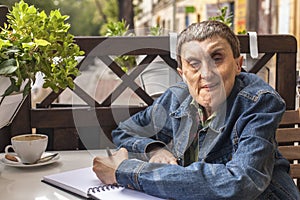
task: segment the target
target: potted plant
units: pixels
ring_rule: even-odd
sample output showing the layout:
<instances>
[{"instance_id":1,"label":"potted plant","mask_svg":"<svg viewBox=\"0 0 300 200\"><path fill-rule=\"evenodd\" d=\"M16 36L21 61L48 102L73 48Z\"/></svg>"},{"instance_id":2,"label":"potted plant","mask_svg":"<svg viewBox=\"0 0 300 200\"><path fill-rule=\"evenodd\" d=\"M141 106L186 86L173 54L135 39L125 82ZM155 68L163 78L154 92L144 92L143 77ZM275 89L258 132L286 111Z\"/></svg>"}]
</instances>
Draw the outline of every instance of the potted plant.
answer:
<instances>
[{"instance_id":1,"label":"potted plant","mask_svg":"<svg viewBox=\"0 0 300 200\"><path fill-rule=\"evenodd\" d=\"M129 25L127 25L125 20L123 18L123 20L115 22L110 22L106 24L105 36L111 37L118 36L134 36L134 34L133 33L129 33ZM135 67L137 63L136 62L136 58L135 56L123 55L121 56L116 56L114 59L115 62L120 66L121 66L122 70L126 72L126 73Z\"/></svg>"},{"instance_id":2,"label":"potted plant","mask_svg":"<svg viewBox=\"0 0 300 200\"><path fill-rule=\"evenodd\" d=\"M44 11L40 11L33 6L30 6L22 0L13 6L7 15L7 23L1 28L0 37L0 76L8 77L10 83L6 89L2 96L6 96L16 92L23 91L23 97L27 95L30 91L32 86L35 82L37 73L42 73L44 82L43 87L46 88L50 87L53 91L57 92L68 87L74 88L74 84L73 79L80 74L76 64L78 64L77 57L85 54L80 49L78 45L74 43L74 36L69 33L70 24L65 22L69 17L61 14L59 10L52 10L48 16ZM21 87L24 82L25 84L24 88Z\"/></svg>"}]
</instances>

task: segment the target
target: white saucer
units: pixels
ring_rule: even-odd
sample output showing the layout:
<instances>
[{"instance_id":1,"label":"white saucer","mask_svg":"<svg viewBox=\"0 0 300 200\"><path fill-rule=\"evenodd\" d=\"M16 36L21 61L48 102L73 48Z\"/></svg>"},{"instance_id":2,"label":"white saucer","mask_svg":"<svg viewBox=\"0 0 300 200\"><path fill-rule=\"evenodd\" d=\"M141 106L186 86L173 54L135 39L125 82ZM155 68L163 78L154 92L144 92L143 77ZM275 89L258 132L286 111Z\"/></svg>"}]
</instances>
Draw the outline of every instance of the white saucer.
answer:
<instances>
[{"instance_id":1,"label":"white saucer","mask_svg":"<svg viewBox=\"0 0 300 200\"><path fill-rule=\"evenodd\" d=\"M43 162L32 164L24 164L20 161L19 157L15 156L17 155L12 153L18 160L18 162L13 161L9 160L4 157L0 160L0 164L1 163L7 166L18 167L28 168L29 167L33 167L47 165L58 161L60 157L59 154L58 154L50 160L46 161L47 162ZM53 154L54 153L50 153L47 152L43 153L42 158Z\"/></svg>"}]
</instances>

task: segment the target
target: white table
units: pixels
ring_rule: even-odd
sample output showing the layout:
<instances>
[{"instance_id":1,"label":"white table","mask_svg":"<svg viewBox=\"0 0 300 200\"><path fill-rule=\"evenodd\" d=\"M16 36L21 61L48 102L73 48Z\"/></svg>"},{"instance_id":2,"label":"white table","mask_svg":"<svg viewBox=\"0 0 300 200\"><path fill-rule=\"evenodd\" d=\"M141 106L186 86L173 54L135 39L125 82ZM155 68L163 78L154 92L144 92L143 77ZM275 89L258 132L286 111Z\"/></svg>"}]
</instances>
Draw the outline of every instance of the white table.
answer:
<instances>
[{"instance_id":1,"label":"white table","mask_svg":"<svg viewBox=\"0 0 300 200\"><path fill-rule=\"evenodd\" d=\"M56 188L45 183L41 182L43 176L47 175L80 168L92 166L92 162L94 157L98 155L106 155L105 150L90 150L88 151L59 151L60 158L57 162L47 165L28 168L20 168L8 166L0 163L0 199L19 200L64 200L83 199L79 197L64 191ZM0 159L4 158L4 153L0 154Z\"/></svg>"}]
</instances>

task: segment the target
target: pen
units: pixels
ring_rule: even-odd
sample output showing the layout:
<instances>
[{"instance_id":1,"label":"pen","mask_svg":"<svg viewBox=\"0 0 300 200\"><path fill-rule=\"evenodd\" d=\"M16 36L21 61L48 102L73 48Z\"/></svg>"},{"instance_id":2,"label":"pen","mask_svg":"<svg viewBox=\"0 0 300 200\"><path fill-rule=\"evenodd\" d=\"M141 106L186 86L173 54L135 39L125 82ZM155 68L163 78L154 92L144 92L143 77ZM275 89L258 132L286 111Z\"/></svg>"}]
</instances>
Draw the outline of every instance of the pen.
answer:
<instances>
[{"instance_id":1,"label":"pen","mask_svg":"<svg viewBox=\"0 0 300 200\"><path fill-rule=\"evenodd\" d=\"M109 157L113 155L112 154L108 146L106 149L107 154Z\"/></svg>"}]
</instances>

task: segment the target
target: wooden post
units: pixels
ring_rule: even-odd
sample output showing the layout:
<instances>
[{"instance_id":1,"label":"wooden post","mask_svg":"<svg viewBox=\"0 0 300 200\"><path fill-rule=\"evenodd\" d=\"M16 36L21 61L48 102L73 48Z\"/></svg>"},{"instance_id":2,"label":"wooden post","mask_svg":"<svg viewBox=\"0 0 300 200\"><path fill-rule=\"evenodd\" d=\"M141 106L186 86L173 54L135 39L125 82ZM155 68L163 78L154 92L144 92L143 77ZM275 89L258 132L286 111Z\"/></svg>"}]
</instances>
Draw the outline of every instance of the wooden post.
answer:
<instances>
[{"instance_id":1,"label":"wooden post","mask_svg":"<svg viewBox=\"0 0 300 200\"><path fill-rule=\"evenodd\" d=\"M3 152L6 145L10 144L10 140L11 136L10 126L6 126L0 129L0 152ZM0 27L3 27L5 21L6 22L7 20L6 15L8 12L8 7L3 5L0 5Z\"/></svg>"},{"instance_id":2,"label":"wooden post","mask_svg":"<svg viewBox=\"0 0 300 200\"><path fill-rule=\"evenodd\" d=\"M30 114L31 108L31 95L29 94L22 103L21 107L20 108L12 122L11 127L11 136L13 136L27 133L27 134L32 132L31 127L31 118Z\"/></svg>"}]
</instances>

